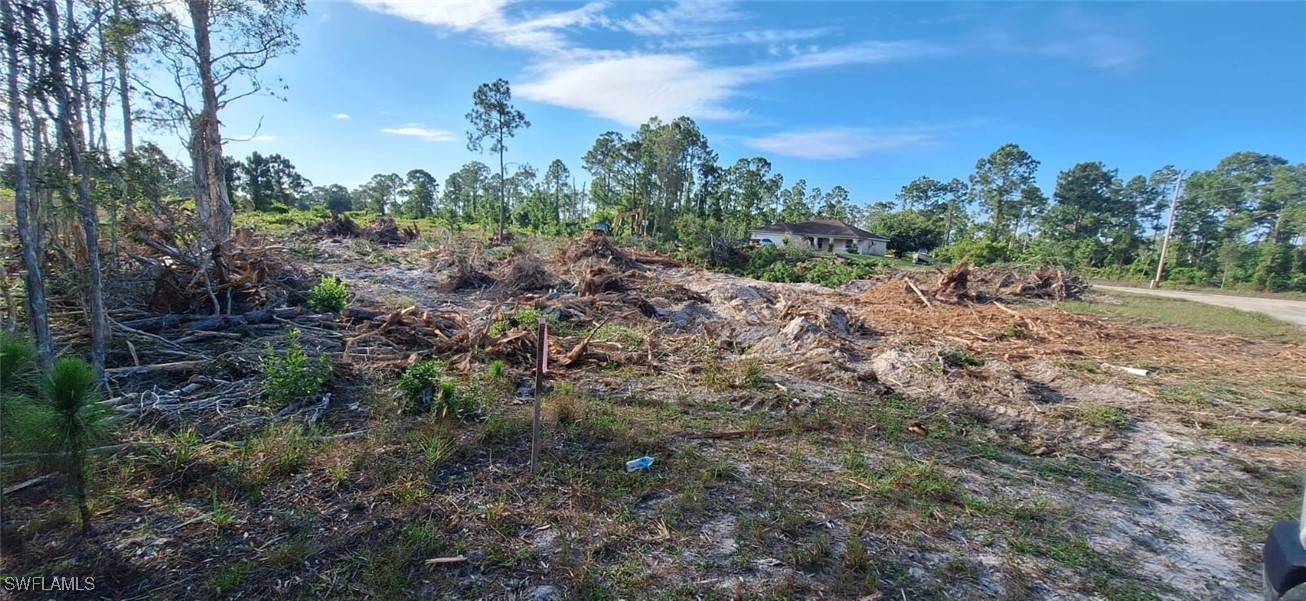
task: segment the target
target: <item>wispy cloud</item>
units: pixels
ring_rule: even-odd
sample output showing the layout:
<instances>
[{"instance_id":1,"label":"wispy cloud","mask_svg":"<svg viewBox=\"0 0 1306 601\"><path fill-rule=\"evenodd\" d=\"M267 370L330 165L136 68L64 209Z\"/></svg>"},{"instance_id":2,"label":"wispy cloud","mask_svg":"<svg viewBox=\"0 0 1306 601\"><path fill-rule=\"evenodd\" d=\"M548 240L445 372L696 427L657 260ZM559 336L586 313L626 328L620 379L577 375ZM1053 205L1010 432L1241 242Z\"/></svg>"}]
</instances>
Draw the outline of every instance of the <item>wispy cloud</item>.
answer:
<instances>
[{"instance_id":1,"label":"wispy cloud","mask_svg":"<svg viewBox=\"0 0 1306 601\"><path fill-rule=\"evenodd\" d=\"M973 41L974 51L992 53L1015 53L1079 63L1095 69L1116 69L1135 64L1146 56L1144 45L1119 25L1097 19L1071 8L1062 12L1037 34L1019 35L1006 26L989 27L979 30Z\"/></svg>"},{"instance_id":2,"label":"wispy cloud","mask_svg":"<svg viewBox=\"0 0 1306 601\"><path fill-rule=\"evenodd\" d=\"M535 80L518 86L517 91L523 98L580 110L628 125L637 125L654 116L671 119L683 114L702 119L728 119L738 117L741 113L725 108L724 102L735 94L742 80L738 75L725 70L713 70L692 57L672 54L660 54L596 60L571 64L544 69Z\"/></svg>"},{"instance_id":3,"label":"wispy cloud","mask_svg":"<svg viewBox=\"0 0 1306 601\"><path fill-rule=\"evenodd\" d=\"M333 115L332 114L332 118L338 120L347 120L351 118L350 114L342 113L337 113Z\"/></svg>"},{"instance_id":4,"label":"wispy cloud","mask_svg":"<svg viewBox=\"0 0 1306 601\"><path fill-rule=\"evenodd\" d=\"M401 0L354 0L359 4L374 11L457 32L478 32L484 34L484 39L496 45L525 49L540 52L560 52L571 46L562 31L572 27L605 24L609 21L602 15L604 4L592 3L573 10L523 15L515 19L509 17L506 11L511 0L453 0L433 2L417 2Z\"/></svg>"},{"instance_id":5,"label":"wispy cloud","mask_svg":"<svg viewBox=\"0 0 1306 601\"><path fill-rule=\"evenodd\" d=\"M414 137L424 142L454 142L460 138L455 133L445 130L432 129L420 124L406 124L397 128L383 128L379 132L393 135Z\"/></svg>"},{"instance_id":6,"label":"wispy cloud","mask_svg":"<svg viewBox=\"0 0 1306 601\"><path fill-rule=\"evenodd\" d=\"M812 41L837 32L836 28L779 28L738 30L738 25L752 17L733 1L682 0L616 20L605 15L606 4L594 2L566 11L527 11L512 0L413 2L401 0L354 0L365 8L432 26L442 33L469 33L492 45L520 49L531 54L527 78L513 87L521 98L579 110L629 125L641 123L654 115L670 119L684 114L698 119L733 119L746 114L728 102L743 92L749 84L803 70L846 65L863 65L923 55L924 44L913 42L863 42L826 48L818 44L796 45L801 41ZM697 53L711 48L748 44L762 46L790 45L784 55L764 63L734 66L714 64ZM574 42L568 35L585 28L602 28L646 40L641 49L590 48Z\"/></svg>"},{"instance_id":7,"label":"wispy cloud","mask_svg":"<svg viewBox=\"0 0 1306 601\"><path fill-rule=\"evenodd\" d=\"M1109 69L1121 67L1134 63L1143 57L1143 51L1140 45L1133 41L1110 33L1101 32L1084 34L1035 47L1035 51L1046 56L1081 61L1092 67L1103 69Z\"/></svg>"},{"instance_id":8,"label":"wispy cloud","mask_svg":"<svg viewBox=\"0 0 1306 601\"><path fill-rule=\"evenodd\" d=\"M1076 8L1070 8L1059 12L1050 29L1054 39L1037 47L1037 51L1047 56L1081 61L1094 68L1111 69L1127 66L1141 60L1145 53L1143 45L1127 34L1127 29L1123 29L1120 23L1109 22L1087 14Z\"/></svg>"},{"instance_id":9,"label":"wispy cloud","mask_svg":"<svg viewBox=\"0 0 1306 601\"><path fill-rule=\"evenodd\" d=\"M467 33L490 45L519 49L529 55L524 77L514 80L514 92L524 99L577 110L632 126L656 116L668 119L684 115L703 120L741 118L748 113L732 101L746 93L751 85L812 70L871 65L945 55L960 47L917 40L883 40L837 41L847 33L836 27L795 28L747 26L754 17L741 4L729 1L679 0L619 18L608 17L605 3L592 2L571 10L530 9L512 0L418 2L401 0L353 0L369 9L435 27L440 34ZM592 47L576 41L581 30L600 29L626 35L625 46ZM713 49L750 44L763 51L742 54L765 57L746 64L729 64Z\"/></svg>"},{"instance_id":10,"label":"wispy cloud","mask_svg":"<svg viewBox=\"0 0 1306 601\"><path fill-rule=\"evenodd\" d=\"M766 136L745 139L744 144L751 148L777 155L812 160L834 160L858 158L870 155L923 149L938 144L937 134L927 128L887 130L874 130L859 128L830 128L824 129L782 132Z\"/></svg>"},{"instance_id":11,"label":"wispy cloud","mask_svg":"<svg viewBox=\"0 0 1306 601\"><path fill-rule=\"evenodd\" d=\"M938 56L950 53L951 49L945 46L910 40L903 41L864 41L829 49L811 48L804 49L794 48L792 57L782 61L751 66L738 69L742 73L759 75L777 75L789 72L824 68L878 64L931 56Z\"/></svg>"},{"instance_id":12,"label":"wispy cloud","mask_svg":"<svg viewBox=\"0 0 1306 601\"><path fill-rule=\"evenodd\" d=\"M838 32L838 28L830 27L791 29L774 29L720 32L687 36L681 35L669 36L658 42L657 47L663 50L699 50L730 46L755 45L780 45L828 37Z\"/></svg>"},{"instance_id":13,"label":"wispy cloud","mask_svg":"<svg viewBox=\"0 0 1306 601\"><path fill-rule=\"evenodd\" d=\"M727 101L740 94L747 85L812 69L881 63L938 53L943 49L913 42L865 42L827 50L807 49L782 60L732 67L713 67L690 55L671 53L623 56L566 62L537 69L538 77L516 88L523 98L580 110L627 125L637 125L654 116L666 119L687 115L697 119L733 119L743 116L745 112L730 107Z\"/></svg>"},{"instance_id":14,"label":"wispy cloud","mask_svg":"<svg viewBox=\"0 0 1306 601\"><path fill-rule=\"evenodd\" d=\"M664 9L658 9L635 15L616 24L617 28L639 36L654 37L681 36L687 33L703 32L718 24L739 22L748 16L736 8L732 2L721 0L679 0L673 5Z\"/></svg>"}]
</instances>

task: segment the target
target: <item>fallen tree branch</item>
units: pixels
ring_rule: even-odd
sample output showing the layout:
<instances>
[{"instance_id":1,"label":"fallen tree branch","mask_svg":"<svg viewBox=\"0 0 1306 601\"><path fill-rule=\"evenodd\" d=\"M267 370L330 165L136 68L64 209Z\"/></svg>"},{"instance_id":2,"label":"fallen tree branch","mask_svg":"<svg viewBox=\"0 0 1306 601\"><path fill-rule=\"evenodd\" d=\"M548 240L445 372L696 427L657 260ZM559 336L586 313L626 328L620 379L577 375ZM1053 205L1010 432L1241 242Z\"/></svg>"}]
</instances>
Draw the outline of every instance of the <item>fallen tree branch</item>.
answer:
<instances>
[{"instance_id":1,"label":"fallen tree branch","mask_svg":"<svg viewBox=\"0 0 1306 601\"><path fill-rule=\"evenodd\" d=\"M242 325L271 323L279 319L289 319L302 315L303 311L300 307L285 307L271 310L258 310L238 315L201 316L193 315L167 315L127 321L119 324L123 327L147 333L183 327L191 331L219 331Z\"/></svg>"},{"instance_id":2,"label":"fallen tree branch","mask_svg":"<svg viewBox=\"0 0 1306 601\"><path fill-rule=\"evenodd\" d=\"M196 371L205 367L210 363L206 360L192 360L158 364L111 368L104 370L109 377L122 377L146 374L161 373L171 373L191 371Z\"/></svg>"},{"instance_id":3,"label":"fallen tree branch","mask_svg":"<svg viewBox=\"0 0 1306 601\"><path fill-rule=\"evenodd\" d=\"M3 489L0 493L0 495L7 496L15 493L30 487L38 485L55 478L58 474L47 474L47 475L36 477Z\"/></svg>"},{"instance_id":4,"label":"fallen tree branch","mask_svg":"<svg viewBox=\"0 0 1306 601\"><path fill-rule=\"evenodd\" d=\"M316 442L323 442L341 440L349 440L358 438L365 435L370 431L367 429L333 435L327 435L308 437L305 440ZM233 448L240 447L246 445L250 441L242 440L236 441L210 441L218 444Z\"/></svg>"},{"instance_id":5,"label":"fallen tree branch","mask_svg":"<svg viewBox=\"0 0 1306 601\"><path fill-rule=\"evenodd\" d=\"M66 453L58 452L20 452L0 455L0 465L6 464L13 461L56 459L66 456ZM89 449L85 452L90 455L109 455L126 450L136 448L154 447L155 443L143 441L137 441Z\"/></svg>"},{"instance_id":6,"label":"fallen tree branch","mask_svg":"<svg viewBox=\"0 0 1306 601\"><path fill-rule=\"evenodd\" d=\"M733 431L700 433L685 435L689 438L708 439L728 439L774 435L782 435L802 432L825 431L829 427L818 425L799 425L791 427L763 429L753 429Z\"/></svg>"},{"instance_id":7,"label":"fallen tree branch","mask_svg":"<svg viewBox=\"0 0 1306 601\"><path fill-rule=\"evenodd\" d=\"M257 416L248 420L225 426L214 432L205 438L205 442L216 442L225 434L231 431L254 426L261 425L272 419L265 416Z\"/></svg>"},{"instance_id":8,"label":"fallen tree branch","mask_svg":"<svg viewBox=\"0 0 1306 601\"><path fill-rule=\"evenodd\" d=\"M903 280L906 285L915 293L926 306L928 308L932 308L932 304L930 301L914 283L909 279L904 277Z\"/></svg>"},{"instance_id":9,"label":"fallen tree branch","mask_svg":"<svg viewBox=\"0 0 1306 601\"><path fill-rule=\"evenodd\" d=\"M557 365L561 367L569 367L578 360L584 353L588 344L594 335L606 324L608 320L604 319L583 339L569 352L564 357Z\"/></svg>"},{"instance_id":10,"label":"fallen tree branch","mask_svg":"<svg viewBox=\"0 0 1306 601\"><path fill-rule=\"evenodd\" d=\"M844 477L847 481L863 488L870 491L874 492L875 490L873 487L850 477Z\"/></svg>"}]
</instances>

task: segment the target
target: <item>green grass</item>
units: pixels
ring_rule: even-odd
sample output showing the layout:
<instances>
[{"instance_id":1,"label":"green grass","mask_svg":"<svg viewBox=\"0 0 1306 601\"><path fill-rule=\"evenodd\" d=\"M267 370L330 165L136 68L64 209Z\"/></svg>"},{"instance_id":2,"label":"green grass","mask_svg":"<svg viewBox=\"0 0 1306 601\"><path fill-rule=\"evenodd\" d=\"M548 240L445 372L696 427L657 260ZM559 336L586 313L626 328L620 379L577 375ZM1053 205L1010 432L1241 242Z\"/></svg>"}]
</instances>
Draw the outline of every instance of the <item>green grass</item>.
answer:
<instances>
[{"instance_id":1,"label":"green grass","mask_svg":"<svg viewBox=\"0 0 1306 601\"><path fill-rule=\"evenodd\" d=\"M1206 286L1192 286L1166 281L1161 284L1160 289L1179 291L1232 296L1262 298L1274 298L1290 300L1306 300L1306 292L1285 291L1277 292L1236 288L1218 288ZM1115 279L1090 278L1090 283L1110 286L1144 288L1149 285L1150 279Z\"/></svg>"},{"instance_id":2,"label":"green grass","mask_svg":"<svg viewBox=\"0 0 1306 601\"><path fill-rule=\"evenodd\" d=\"M1115 317L1135 322L1168 324L1182 326L1198 331L1221 335L1231 335L1285 342L1306 343L1306 329L1262 314L1214 306L1185 300L1120 293L1111 293L1124 304L1114 305L1081 301L1068 301L1058 305L1064 310L1072 313Z\"/></svg>"},{"instance_id":3,"label":"green grass","mask_svg":"<svg viewBox=\"0 0 1306 601\"><path fill-rule=\"evenodd\" d=\"M1123 409L1109 405L1093 403L1086 403L1075 407L1075 418L1079 421L1098 428L1117 429L1122 429L1131 425L1128 413Z\"/></svg>"},{"instance_id":4,"label":"green grass","mask_svg":"<svg viewBox=\"0 0 1306 601\"><path fill-rule=\"evenodd\" d=\"M240 586L245 577L254 572L254 563L247 561L243 561L237 563L222 567L217 568L212 577L211 582L212 587L220 594L227 593Z\"/></svg>"}]
</instances>

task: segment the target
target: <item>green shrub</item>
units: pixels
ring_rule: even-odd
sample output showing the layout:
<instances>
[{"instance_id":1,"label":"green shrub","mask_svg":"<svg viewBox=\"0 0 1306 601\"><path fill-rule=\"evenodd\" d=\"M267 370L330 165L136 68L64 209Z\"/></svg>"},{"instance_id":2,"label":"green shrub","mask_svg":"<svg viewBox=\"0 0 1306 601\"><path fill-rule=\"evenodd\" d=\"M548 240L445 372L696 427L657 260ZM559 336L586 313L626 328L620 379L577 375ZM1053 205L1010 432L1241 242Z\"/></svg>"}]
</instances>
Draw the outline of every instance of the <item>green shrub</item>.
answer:
<instances>
[{"instance_id":1,"label":"green shrub","mask_svg":"<svg viewBox=\"0 0 1306 601\"><path fill-rule=\"evenodd\" d=\"M347 284L337 277L325 277L309 291L308 307L316 311L336 313L344 309L348 302L350 290Z\"/></svg>"},{"instance_id":2,"label":"green shrub","mask_svg":"<svg viewBox=\"0 0 1306 601\"><path fill-rule=\"evenodd\" d=\"M757 275L767 271L775 262L783 260L779 250L773 246L764 246L753 252L743 273L752 277L759 277Z\"/></svg>"},{"instance_id":3,"label":"green shrub","mask_svg":"<svg viewBox=\"0 0 1306 601\"><path fill-rule=\"evenodd\" d=\"M504 379L506 374L504 361L498 359L491 361L487 367L487 378L491 381L500 381Z\"/></svg>"},{"instance_id":4,"label":"green shrub","mask_svg":"<svg viewBox=\"0 0 1306 601\"><path fill-rule=\"evenodd\" d=\"M1011 253L1007 245L987 240L961 240L949 246L938 249L934 252L934 258L941 263L955 263L964 259L970 261L973 265L982 266L1007 262L1011 261Z\"/></svg>"},{"instance_id":5,"label":"green shrub","mask_svg":"<svg viewBox=\"0 0 1306 601\"><path fill-rule=\"evenodd\" d=\"M31 392L34 380L37 352L35 348L29 341L10 332L0 330L0 394L11 393L25 391Z\"/></svg>"},{"instance_id":6,"label":"green shrub","mask_svg":"<svg viewBox=\"0 0 1306 601\"><path fill-rule=\"evenodd\" d=\"M829 288L836 288L857 279L861 279L870 275L871 269L865 266L854 266L835 259L818 259L803 264L803 279L812 283L816 283Z\"/></svg>"},{"instance_id":7,"label":"green shrub","mask_svg":"<svg viewBox=\"0 0 1306 601\"><path fill-rule=\"evenodd\" d=\"M496 337L502 336L506 333L515 329L519 329L533 332L537 330L539 318L544 318L548 325L549 331L559 336L565 336L574 334L574 327L570 323L562 321L553 314L545 313L535 308L528 307L501 313L497 319L492 323L488 331L489 335Z\"/></svg>"},{"instance_id":8,"label":"green shrub","mask_svg":"<svg viewBox=\"0 0 1306 601\"><path fill-rule=\"evenodd\" d=\"M399 387L404 398L404 411L415 415L426 412L441 416L460 416L476 411L478 404L476 395L460 393L458 386L454 382L443 380L443 365L437 361L427 361L410 366L400 379Z\"/></svg>"},{"instance_id":9,"label":"green shrub","mask_svg":"<svg viewBox=\"0 0 1306 601\"><path fill-rule=\"evenodd\" d=\"M803 282L803 274L798 271L795 267L786 262L775 262L765 269L752 276L758 279L769 282L786 283Z\"/></svg>"},{"instance_id":10,"label":"green shrub","mask_svg":"<svg viewBox=\"0 0 1306 601\"><path fill-rule=\"evenodd\" d=\"M309 399L321 393L324 386L333 376L328 359L324 354L312 359L305 350L300 341L303 332L297 329L291 329L288 335L288 347L284 353L280 352L269 342L266 347L263 362L264 375L262 381L265 405L278 409L293 403Z\"/></svg>"},{"instance_id":11,"label":"green shrub","mask_svg":"<svg viewBox=\"0 0 1306 601\"><path fill-rule=\"evenodd\" d=\"M410 414L419 414L431 410L437 391L441 388L443 373L443 365L437 361L427 361L411 365L404 373L399 382L399 387L404 400L403 411Z\"/></svg>"},{"instance_id":12,"label":"green shrub","mask_svg":"<svg viewBox=\"0 0 1306 601\"><path fill-rule=\"evenodd\" d=\"M1195 286L1209 286L1211 278L1208 273L1198 268L1188 267L1176 267L1163 273L1164 282L1172 285Z\"/></svg>"}]
</instances>

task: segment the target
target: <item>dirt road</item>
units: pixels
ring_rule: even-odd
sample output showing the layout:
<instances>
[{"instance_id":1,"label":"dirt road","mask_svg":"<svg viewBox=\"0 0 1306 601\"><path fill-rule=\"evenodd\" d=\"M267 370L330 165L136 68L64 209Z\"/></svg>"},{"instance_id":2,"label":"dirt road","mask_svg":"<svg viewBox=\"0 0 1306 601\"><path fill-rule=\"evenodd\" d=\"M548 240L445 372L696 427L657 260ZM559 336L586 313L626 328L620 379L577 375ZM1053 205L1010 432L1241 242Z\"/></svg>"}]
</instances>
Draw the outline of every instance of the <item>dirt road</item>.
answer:
<instances>
[{"instance_id":1,"label":"dirt road","mask_svg":"<svg viewBox=\"0 0 1306 601\"><path fill-rule=\"evenodd\" d=\"M1299 301L1271 298L1246 297L1218 294L1211 294L1098 285L1094 285L1094 290L1117 291L1181 299L1240 310L1264 313L1278 319L1306 327L1306 301Z\"/></svg>"}]
</instances>

